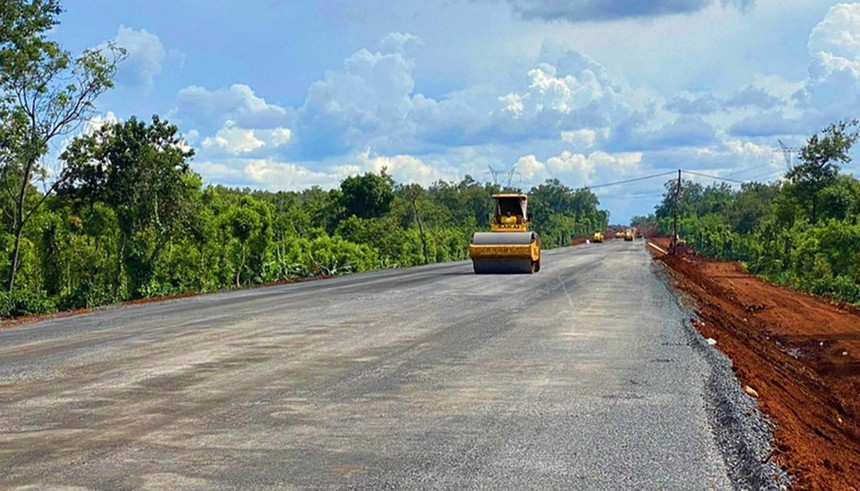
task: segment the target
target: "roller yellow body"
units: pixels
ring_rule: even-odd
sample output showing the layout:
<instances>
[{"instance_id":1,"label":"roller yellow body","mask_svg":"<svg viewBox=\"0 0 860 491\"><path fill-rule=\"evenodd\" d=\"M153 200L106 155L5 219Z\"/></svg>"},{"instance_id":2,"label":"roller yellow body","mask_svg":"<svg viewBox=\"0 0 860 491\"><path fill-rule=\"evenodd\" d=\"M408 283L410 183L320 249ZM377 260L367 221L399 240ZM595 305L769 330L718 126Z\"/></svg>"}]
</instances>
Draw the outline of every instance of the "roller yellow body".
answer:
<instances>
[{"instance_id":1,"label":"roller yellow body","mask_svg":"<svg viewBox=\"0 0 860 491\"><path fill-rule=\"evenodd\" d=\"M595 232L592 237L592 242L598 243L602 243L604 239L604 234L601 232Z\"/></svg>"},{"instance_id":2,"label":"roller yellow body","mask_svg":"<svg viewBox=\"0 0 860 491\"><path fill-rule=\"evenodd\" d=\"M498 194L493 196L496 205L489 232L476 232L469 250L475 273L534 273L540 270L540 240L537 234L528 230L529 224L527 212L527 196L523 194Z\"/></svg>"}]
</instances>

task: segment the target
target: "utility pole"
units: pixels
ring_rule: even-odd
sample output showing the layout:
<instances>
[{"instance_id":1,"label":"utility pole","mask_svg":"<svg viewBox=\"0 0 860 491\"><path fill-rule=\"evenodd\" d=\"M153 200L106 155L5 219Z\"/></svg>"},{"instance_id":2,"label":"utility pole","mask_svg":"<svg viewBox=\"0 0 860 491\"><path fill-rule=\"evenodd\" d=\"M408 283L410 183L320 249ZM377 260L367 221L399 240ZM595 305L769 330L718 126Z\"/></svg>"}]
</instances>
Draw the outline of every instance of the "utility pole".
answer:
<instances>
[{"instance_id":1,"label":"utility pole","mask_svg":"<svg viewBox=\"0 0 860 491\"><path fill-rule=\"evenodd\" d=\"M415 219L417 223L421 240L425 264L430 264L426 238L420 215L419 209L417 205L418 193L416 186L410 186L409 191L409 197L414 213Z\"/></svg>"},{"instance_id":2,"label":"utility pole","mask_svg":"<svg viewBox=\"0 0 860 491\"><path fill-rule=\"evenodd\" d=\"M676 245L678 236L677 230L678 210L678 202L681 190L682 183L681 178L681 169L678 169L678 175L677 186L674 201L673 233L672 238L670 242L670 254L675 254Z\"/></svg>"}]
</instances>

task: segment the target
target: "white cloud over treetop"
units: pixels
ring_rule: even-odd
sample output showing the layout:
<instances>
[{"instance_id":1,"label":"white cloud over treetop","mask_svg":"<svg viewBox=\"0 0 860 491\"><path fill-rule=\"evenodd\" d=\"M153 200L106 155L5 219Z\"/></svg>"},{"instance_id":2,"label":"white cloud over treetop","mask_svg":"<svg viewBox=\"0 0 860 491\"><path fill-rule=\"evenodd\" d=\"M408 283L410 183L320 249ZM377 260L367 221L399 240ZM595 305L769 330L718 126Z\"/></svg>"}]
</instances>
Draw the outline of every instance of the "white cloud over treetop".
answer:
<instances>
[{"instance_id":1,"label":"white cloud over treetop","mask_svg":"<svg viewBox=\"0 0 860 491\"><path fill-rule=\"evenodd\" d=\"M287 128L261 129L247 129L239 127L233 120L227 120L214 136L205 138L201 144L204 149L221 152L231 155L237 155L254 151L264 147L277 148L289 142L291 138L291 130Z\"/></svg>"},{"instance_id":2,"label":"white cloud over treetop","mask_svg":"<svg viewBox=\"0 0 860 491\"><path fill-rule=\"evenodd\" d=\"M611 154L603 151L597 151L587 154L564 151L558 155L549 157L543 163L533 154L520 157L516 163L516 171L527 181L542 181L549 178L558 178L577 187L592 185L596 184L595 179L600 178L607 181L616 180L621 176L628 176L637 171L643 155L637 152Z\"/></svg>"},{"instance_id":3,"label":"white cloud over treetop","mask_svg":"<svg viewBox=\"0 0 860 491\"><path fill-rule=\"evenodd\" d=\"M254 136L254 131L236 127L233 121L228 120L222 128L218 130L214 137L205 138L202 143L203 148L218 148L229 154L235 155L252 151L264 146L264 142Z\"/></svg>"}]
</instances>

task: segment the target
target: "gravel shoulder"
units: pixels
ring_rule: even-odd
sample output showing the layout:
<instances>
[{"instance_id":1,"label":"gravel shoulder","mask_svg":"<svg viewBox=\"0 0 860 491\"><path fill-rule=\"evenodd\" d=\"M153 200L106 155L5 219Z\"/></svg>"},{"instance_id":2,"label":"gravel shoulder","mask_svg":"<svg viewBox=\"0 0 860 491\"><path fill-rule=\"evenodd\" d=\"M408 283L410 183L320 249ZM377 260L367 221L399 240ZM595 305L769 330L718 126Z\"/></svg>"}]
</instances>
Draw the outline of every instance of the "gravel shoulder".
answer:
<instances>
[{"instance_id":1,"label":"gravel shoulder","mask_svg":"<svg viewBox=\"0 0 860 491\"><path fill-rule=\"evenodd\" d=\"M689 253L673 256L662 256L657 259L672 273L674 286L686 296L697 315L692 315L694 327L703 336L716 341L715 349L726 355L749 400L769 418L774 439L773 450L761 460L779 465L792 476L792 488L820 490L857 490L860 471L860 373L860 313L853 307L829 303L818 298L766 282L745 272L738 263L714 260Z\"/></svg>"}]
</instances>

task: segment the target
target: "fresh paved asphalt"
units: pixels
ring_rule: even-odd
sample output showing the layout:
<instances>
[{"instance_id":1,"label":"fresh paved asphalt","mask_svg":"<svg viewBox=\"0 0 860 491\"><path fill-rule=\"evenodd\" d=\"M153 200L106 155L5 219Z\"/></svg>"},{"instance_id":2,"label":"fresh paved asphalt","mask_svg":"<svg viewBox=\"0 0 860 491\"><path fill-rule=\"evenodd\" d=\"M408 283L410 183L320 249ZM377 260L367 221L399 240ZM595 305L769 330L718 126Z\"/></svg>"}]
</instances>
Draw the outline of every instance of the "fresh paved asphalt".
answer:
<instances>
[{"instance_id":1,"label":"fresh paved asphalt","mask_svg":"<svg viewBox=\"0 0 860 491\"><path fill-rule=\"evenodd\" d=\"M449 489L732 489L706 413L705 386L711 368L689 344L682 309L653 272L642 242L612 241L544 252L540 274L475 276L466 262L364 274L313 282L214 294L47 320L0 331L0 486L115 488Z\"/></svg>"}]
</instances>

